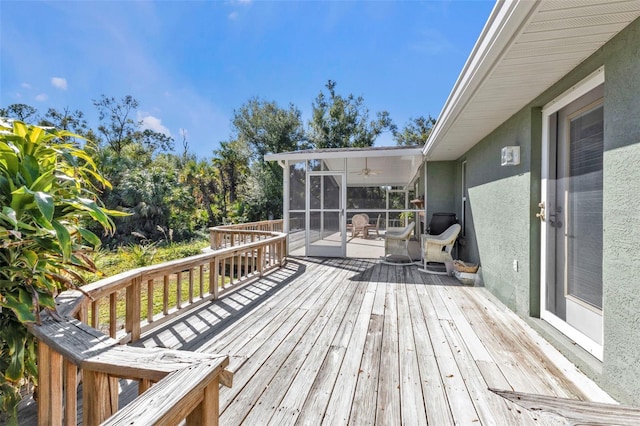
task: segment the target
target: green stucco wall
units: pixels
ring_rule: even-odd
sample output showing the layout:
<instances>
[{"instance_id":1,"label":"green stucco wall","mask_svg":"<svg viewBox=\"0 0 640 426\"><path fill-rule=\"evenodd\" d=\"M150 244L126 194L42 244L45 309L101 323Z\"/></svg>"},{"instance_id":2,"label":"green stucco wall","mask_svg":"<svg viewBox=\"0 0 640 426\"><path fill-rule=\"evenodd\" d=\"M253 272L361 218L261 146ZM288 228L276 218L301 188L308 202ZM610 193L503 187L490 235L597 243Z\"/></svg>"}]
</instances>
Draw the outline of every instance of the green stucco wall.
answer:
<instances>
[{"instance_id":1,"label":"green stucco wall","mask_svg":"<svg viewBox=\"0 0 640 426\"><path fill-rule=\"evenodd\" d=\"M426 167L427 179L427 192L428 196L427 211L427 225L433 213L443 212L448 213L456 213L455 198L456 188L455 184L456 176L456 167L457 165L455 161L449 161L447 162L428 162Z\"/></svg>"},{"instance_id":2,"label":"green stucco wall","mask_svg":"<svg viewBox=\"0 0 640 426\"><path fill-rule=\"evenodd\" d=\"M602 55L605 66L605 142L603 191L604 195L603 213L604 225L603 241L604 321L604 348L603 383L614 395L629 403L640 405L640 19L621 33L603 49Z\"/></svg>"},{"instance_id":3,"label":"green stucco wall","mask_svg":"<svg viewBox=\"0 0 640 426\"><path fill-rule=\"evenodd\" d=\"M522 110L472 149L465 156L467 172L468 201L472 215L472 223L467 223L467 243L465 248L470 258L463 256L463 260L480 261L485 286L513 310L523 315L529 315L529 298L530 208L530 179L531 115L529 110ZM521 164L516 166L500 167L501 151L503 146L520 146ZM473 258L473 245L477 246L477 259ZM514 261L517 261L517 272L514 267Z\"/></svg>"},{"instance_id":4,"label":"green stucco wall","mask_svg":"<svg viewBox=\"0 0 640 426\"><path fill-rule=\"evenodd\" d=\"M460 254L481 263L484 285L515 312L524 317L568 357L622 403L640 405L640 277L640 19L629 26L560 81L508 120L459 159L453 175L454 186L440 189L453 190L453 207L460 216L460 169L462 161L466 161L469 198L472 212L472 223L467 225L468 244ZM531 318L539 315L540 225L535 215L540 197L541 107L586 77L603 64L605 68L605 118L603 267L604 361L600 363L541 322ZM500 167L500 149L509 145L518 145L521 149L521 165L508 167ZM439 182L438 177L429 174L430 182ZM448 165L442 172L451 177ZM514 259L519 265L514 271ZM429 191L437 190L429 184ZM432 195L428 191L428 203Z\"/></svg>"}]
</instances>

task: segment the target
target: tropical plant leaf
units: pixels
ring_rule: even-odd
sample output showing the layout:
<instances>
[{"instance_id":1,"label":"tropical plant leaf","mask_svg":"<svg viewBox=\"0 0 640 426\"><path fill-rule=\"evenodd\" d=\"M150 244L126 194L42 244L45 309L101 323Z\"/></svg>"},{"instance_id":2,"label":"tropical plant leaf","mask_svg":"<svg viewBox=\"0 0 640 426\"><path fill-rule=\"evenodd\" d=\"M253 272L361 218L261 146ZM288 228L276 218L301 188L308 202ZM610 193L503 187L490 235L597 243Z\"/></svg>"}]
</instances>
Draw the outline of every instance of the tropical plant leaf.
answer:
<instances>
[{"instance_id":1,"label":"tropical plant leaf","mask_svg":"<svg viewBox=\"0 0 640 426\"><path fill-rule=\"evenodd\" d=\"M78 228L79 231L82 237L89 243L96 248L100 246L102 244L100 239L96 234L89 230L81 227L82 228Z\"/></svg>"},{"instance_id":2,"label":"tropical plant leaf","mask_svg":"<svg viewBox=\"0 0 640 426\"><path fill-rule=\"evenodd\" d=\"M10 361L8 367L6 368L4 376L8 381L16 383L22 378L24 371L24 349L26 341L26 335L18 330L10 330L3 335L7 340L9 351Z\"/></svg>"},{"instance_id":3,"label":"tropical plant leaf","mask_svg":"<svg viewBox=\"0 0 640 426\"><path fill-rule=\"evenodd\" d=\"M28 206L29 204L33 202L33 194L26 187L22 186L12 192L12 199L10 204L11 208L15 210L18 214Z\"/></svg>"},{"instance_id":4,"label":"tropical plant leaf","mask_svg":"<svg viewBox=\"0 0 640 426\"><path fill-rule=\"evenodd\" d=\"M58 241L64 260L66 261L70 259L72 248L71 238L68 229L60 223L55 220L51 222L56 232L57 237Z\"/></svg>"},{"instance_id":5,"label":"tropical plant leaf","mask_svg":"<svg viewBox=\"0 0 640 426\"><path fill-rule=\"evenodd\" d=\"M53 197L47 193L41 192L34 192L33 195L37 206L40 211L47 220L50 221L53 219L54 209L55 209Z\"/></svg>"},{"instance_id":6,"label":"tropical plant leaf","mask_svg":"<svg viewBox=\"0 0 640 426\"><path fill-rule=\"evenodd\" d=\"M29 188L32 184L38 177L40 173L40 167L38 162L34 156L30 155L26 155L22 160L20 168L22 176L26 178L26 184Z\"/></svg>"},{"instance_id":7,"label":"tropical plant leaf","mask_svg":"<svg viewBox=\"0 0 640 426\"><path fill-rule=\"evenodd\" d=\"M4 307L8 308L12 310L16 316L18 320L24 323L30 323L35 322L36 318L31 308L31 298L29 297L28 303L23 303L15 294L11 293L4 293L4 301L0 301L0 305Z\"/></svg>"},{"instance_id":8,"label":"tropical plant leaf","mask_svg":"<svg viewBox=\"0 0 640 426\"><path fill-rule=\"evenodd\" d=\"M4 206L2 210L2 213L0 213L0 217L15 227L18 224L17 217L15 210L10 207L6 206Z\"/></svg>"}]
</instances>

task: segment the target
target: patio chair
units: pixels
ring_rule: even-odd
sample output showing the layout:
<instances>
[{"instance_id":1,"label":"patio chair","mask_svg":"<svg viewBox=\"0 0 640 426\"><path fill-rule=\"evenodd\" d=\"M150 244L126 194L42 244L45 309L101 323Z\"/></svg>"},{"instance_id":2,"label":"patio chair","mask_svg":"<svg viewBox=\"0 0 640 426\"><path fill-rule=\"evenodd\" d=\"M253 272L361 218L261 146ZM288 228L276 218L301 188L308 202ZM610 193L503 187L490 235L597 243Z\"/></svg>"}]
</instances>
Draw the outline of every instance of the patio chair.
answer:
<instances>
[{"instance_id":1,"label":"patio chair","mask_svg":"<svg viewBox=\"0 0 640 426\"><path fill-rule=\"evenodd\" d=\"M368 215L364 214L355 214L352 218L351 222L352 228L351 226L352 236L353 238L359 234L361 234L364 239L368 236L368 231L369 219Z\"/></svg>"},{"instance_id":2,"label":"patio chair","mask_svg":"<svg viewBox=\"0 0 640 426\"><path fill-rule=\"evenodd\" d=\"M442 264L446 262L453 262L451 252L455 242L461 229L460 225L456 223L448 227L445 231L438 235L423 235L422 240L422 244L424 260L424 268L419 270L427 273L445 275L448 273L442 270L441 266L433 264Z\"/></svg>"},{"instance_id":3,"label":"patio chair","mask_svg":"<svg viewBox=\"0 0 640 426\"><path fill-rule=\"evenodd\" d=\"M369 229L374 229L376 233L377 238L378 237L380 236L379 231L380 226L381 222L381 214L379 214L375 225L371 224L368 224L367 227L367 236L368 234Z\"/></svg>"},{"instance_id":4,"label":"patio chair","mask_svg":"<svg viewBox=\"0 0 640 426\"><path fill-rule=\"evenodd\" d=\"M411 222L404 228L400 231L396 232L386 232L385 237L385 256L381 258L382 263L393 265L412 265L414 262L409 250L409 246L410 238L415 226L415 222ZM395 255L395 257L399 256L408 260L408 262L404 261L402 262L391 260Z\"/></svg>"}]
</instances>

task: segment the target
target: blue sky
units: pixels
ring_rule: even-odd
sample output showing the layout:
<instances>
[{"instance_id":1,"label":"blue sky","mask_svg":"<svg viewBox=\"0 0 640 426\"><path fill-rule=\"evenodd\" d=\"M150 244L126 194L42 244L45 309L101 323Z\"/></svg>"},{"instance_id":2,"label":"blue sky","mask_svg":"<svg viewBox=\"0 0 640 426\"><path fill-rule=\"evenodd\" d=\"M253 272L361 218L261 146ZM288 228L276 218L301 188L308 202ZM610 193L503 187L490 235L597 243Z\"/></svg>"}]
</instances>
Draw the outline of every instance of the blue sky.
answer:
<instances>
[{"instance_id":1,"label":"blue sky","mask_svg":"<svg viewBox=\"0 0 640 426\"><path fill-rule=\"evenodd\" d=\"M251 97L277 102L282 108L292 103L301 110L305 123L309 120L313 101L329 79L336 81L338 94L363 96L372 116L378 111L387 110L400 128L412 117L438 115L495 3L487 0L465 1L459 0L418 2L352 1L155 1L2 1L0 7L0 107L21 102L33 106L44 114L49 107L84 111L91 127L97 127L97 115L91 101L104 94L118 98L131 95L141 103L135 118L144 120L145 126L169 134L179 141L182 130L186 130L191 151L202 157L210 157L220 142L232 138L230 122L233 112ZM376 145L394 144L388 133L377 140Z\"/></svg>"}]
</instances>

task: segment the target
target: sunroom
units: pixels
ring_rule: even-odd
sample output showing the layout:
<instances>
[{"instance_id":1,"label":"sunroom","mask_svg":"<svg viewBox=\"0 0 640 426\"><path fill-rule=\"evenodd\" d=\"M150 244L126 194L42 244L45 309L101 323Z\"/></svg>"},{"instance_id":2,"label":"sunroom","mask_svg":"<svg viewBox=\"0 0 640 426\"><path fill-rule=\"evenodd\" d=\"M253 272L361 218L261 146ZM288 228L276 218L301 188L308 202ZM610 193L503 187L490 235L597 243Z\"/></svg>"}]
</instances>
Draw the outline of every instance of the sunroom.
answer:
<instances>
[{"instance_id":1,"label":"sunroom","mask_svg":"<svg viewBox=\"0 0 640 426\"><path fill-rule=\"evenodd\" d=\"M415 235L421 233L424 226L424 174L420 174L423 161L422 147L393 146L387 147L352 148L309 150L265 155L265 160L278 162L283 169L283 182L284 204L283 208L284 230L288 235L288 252L292 255L308 256L376 258L384 254L383 237L386 231L405 227L415 222ZM356 232L351 223L354 215L365 216L367 223L364 232Z\"/></svg>"}]
</instances>

